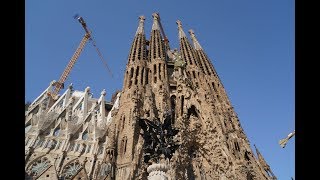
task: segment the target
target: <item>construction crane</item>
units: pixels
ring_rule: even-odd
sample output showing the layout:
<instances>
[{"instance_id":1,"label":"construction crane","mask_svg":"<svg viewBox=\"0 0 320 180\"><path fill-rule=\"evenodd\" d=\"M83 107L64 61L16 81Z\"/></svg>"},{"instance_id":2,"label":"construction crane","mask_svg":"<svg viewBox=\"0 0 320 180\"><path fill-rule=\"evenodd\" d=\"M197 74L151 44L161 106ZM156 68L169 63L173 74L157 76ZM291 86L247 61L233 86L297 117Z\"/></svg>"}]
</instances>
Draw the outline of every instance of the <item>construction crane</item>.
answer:
<instances>
[{"instance_id":1,"label":"construction crane","mask_svg":"<svg viewBox=\"0 0 320 180\"><path fill-rule=\"evenodd\" d=\"M75 63L79 57L84 47L88 41L89 40L90 40L98 53L99 56L102 61L107 69L111 76L112 78L112 73L109 68L104 59L100 51L96 45L96 43L93 38L91 33L88 28L86 23L82 17L77 15L75 15L74 18L78 20L84 29L85 30L85 34L82 39L79 45L68 64L64 70L58 81L54 84L56 86L50 95L55 101L57 98L57 96L60 90L64 88L64 83L66 80L69 74Z\"/></svg>"},{"instance_id":2,"label":"construction crane","mask_svg":"<svg viewBox=\"0 0 320 180\"><path fill-rule=\"evenodd\" d=\"M279 141L279 145L283 148L285 147L289 139L293 137L295 134L295 129L292 133L288 134L288 136L286 138L282 139Z\"/></svg>"}]
</instances>

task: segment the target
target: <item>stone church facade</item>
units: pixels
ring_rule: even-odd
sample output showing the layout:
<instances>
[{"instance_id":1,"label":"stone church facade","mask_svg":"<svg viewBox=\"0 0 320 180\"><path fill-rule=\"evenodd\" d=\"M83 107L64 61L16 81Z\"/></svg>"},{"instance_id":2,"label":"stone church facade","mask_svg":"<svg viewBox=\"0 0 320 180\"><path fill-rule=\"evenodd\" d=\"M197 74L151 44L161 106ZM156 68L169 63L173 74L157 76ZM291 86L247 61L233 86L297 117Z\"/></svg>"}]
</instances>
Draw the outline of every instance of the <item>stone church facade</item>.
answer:
<instances>
[{"instance_id":1,"label":"stone church facade","mask_svg":"<svg viewBox=\"0 0 320 180\"><path fill-rule=\"evenodd\" d=\"M143 161L143 140L138 122L140 118L151 120L158 119L163 122L165 116L170 114L173 127L179 129L179 134L175 137L180 143L180 147L174 154L171 160L165 161L171 167L167 173L172 180L196 179L203 180L226 180L277 179L260 153L256 148L257 157L253 151L216 71L209 58L199 43L193 31L189 30L192 43L190 43L182 27L182 23L177 20L179 43L179 49L171 50L168 42L163 39L159 22L159 16L155 13L153 17L150 39L146 39L144 28L145 17L140 16L137 30L129 54L125 72L122 90L116 93L110 103L105 100L106 90L102 91L99 98L95 98L91 95L89 86L83 91L74 90L71 84L56 101L49 97L55 82L50 83L49 87L32 102L25 113L25 179L105 179L112 180L147 179L147 170L148 164Z\"/></svg>"}]
</instances>

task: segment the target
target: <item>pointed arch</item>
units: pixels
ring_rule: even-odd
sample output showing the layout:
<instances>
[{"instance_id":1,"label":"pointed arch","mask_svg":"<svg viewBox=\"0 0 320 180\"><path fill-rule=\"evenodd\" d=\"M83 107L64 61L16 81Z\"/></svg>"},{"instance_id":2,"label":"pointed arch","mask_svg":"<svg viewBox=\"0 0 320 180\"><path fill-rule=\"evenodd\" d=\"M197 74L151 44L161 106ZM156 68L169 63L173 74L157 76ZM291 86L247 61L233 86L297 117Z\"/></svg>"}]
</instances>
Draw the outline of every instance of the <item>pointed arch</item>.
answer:
<instances>
[{"instance_id":1,"label":"pointed arch","mask_svg":"<svg viewBox=\"0 0 320 180\"><path fill-rule=\"evenodd\" d=\"M53 133L53 136L59 136L60 132L60 130L61 130L59 126L56 128L55 129Z\"/></svg>"},{"instance_id":2,"label":"pointed arch","mask_svg":"<svg viewBox=\"0 0 320 180\"><path fill-rule=\"evenodd\" d=\"M130 89L132 84L133 72L133 66L130 70L130 75L128 81L128 88Z\"/></svg>"},{"instance_id":3,"label":"pointed arch","mask_svg":"<svg viewBox=\"0 0 320 180\"><path fill-rule=\"evenodd\" d=\"M176 96L174 95L173 94L170 98L171 107L172 121L171 123L174 124L175 122L175 114L176 100Z\"/></svg>"},{"instance_id":4,"label":"pointed arch","mask_svg":"<svg viewBox=\"0 0 320 180\"><path fill-rule=\"evenodd\" d=\"M180 113L181 117L183 115L184 103L184 97L182 94L181 99L181 103L180 107L181 109L180 111L181 115Z\"/></svg>"},{"instance_id":5,"label":"pointed arch","mask_svg":"<svg viewBox=\"0 0 320 180\"><path fill-rule=\"evenodd\" d=\"M123 115L122 120L122 125L121 130L122 132L125 126L126 118L125 120L125 115Z\"/></svg>"},{"instance_id":6,"label":"pointed arch","mask_svg":"<svg viewBox=\"0 0 320 180\"><path fill-rule=\"evenodd\" d=\"M124 139L124 153L122 154L125 154L127 150L127 140L128 140L126 136Z\"/></svg>"},{"instance_id":7,"label":"pointed arch","mask_svg":"<svg viewBox=\"0 0 320 180\"><path fill-rule=\"evenodd\" d=\"M82 140L87 140L88 138L88 130L86 129L82 134Z\"/></svg>"},{"instance_id":8,"label":"pointed arch","mask_svg":"<svg viewBox=\"0 0 320 180\"><path fill-rule=\"evenodd\" d=\"M82 153L86 153L87 144L86 146L86 144L82 144L81 154Z\"/></svg>"},{"instance_id":9,"label":"pointed arch","mask_svg":"<svg viewBox=\"0 0 320 180\"><path fill-rule=\"evenodd\" d=\"M32 126L30 119L25 125L25 133L27 133L30 129Z\"/></svg>"},{"instance_id":10,"label":"pointed arch","mask_svg":"<svg viewBox=\"0 0 320 180\"><path fill-rule=\"evenodd\" d=\"M192 115L198 118L199 117L199 113L196 107L194 106L196 105L191 105L190 109L189 107L188 110L188 118Z\"/></svg>"}]
</instances>

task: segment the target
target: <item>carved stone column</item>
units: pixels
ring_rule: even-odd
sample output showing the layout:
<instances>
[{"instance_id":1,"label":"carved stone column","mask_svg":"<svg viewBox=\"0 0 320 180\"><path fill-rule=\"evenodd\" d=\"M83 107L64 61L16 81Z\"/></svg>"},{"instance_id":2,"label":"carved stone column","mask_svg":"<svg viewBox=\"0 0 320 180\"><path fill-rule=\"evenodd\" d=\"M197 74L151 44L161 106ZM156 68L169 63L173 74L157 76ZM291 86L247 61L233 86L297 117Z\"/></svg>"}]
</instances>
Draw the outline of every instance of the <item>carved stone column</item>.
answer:
<instances>
[{"instance_id":1,"label":"carved stone column","mask_svg":"<svg viewBox=\"0 0 320 180\"><path fill-rule=\"evenodd\" d=\"M147 169L148 174L149 172L148 180L167 180L169 179L167 175L166 176L166 172L169 170L169 166L165 164L161 163L162 164L154 164L150 165Z\"/></svg>"}]
</instances>

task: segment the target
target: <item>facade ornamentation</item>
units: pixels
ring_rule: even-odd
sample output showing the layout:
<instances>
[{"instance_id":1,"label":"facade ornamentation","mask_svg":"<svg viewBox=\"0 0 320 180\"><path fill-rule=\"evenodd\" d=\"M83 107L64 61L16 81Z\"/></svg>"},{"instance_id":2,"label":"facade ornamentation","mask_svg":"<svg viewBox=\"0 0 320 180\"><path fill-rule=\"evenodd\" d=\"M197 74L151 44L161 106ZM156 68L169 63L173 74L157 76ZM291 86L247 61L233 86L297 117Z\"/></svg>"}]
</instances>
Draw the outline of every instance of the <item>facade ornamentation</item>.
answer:
<instances>
[{"instance_id":1,"label":"facade ornamentation","mask_svg":"<svg viewBox=\"0 0 320 180\"><path fill-rule=\"evenodd\" d=\"M123 88L117 94L112 102L105 101L106 91L102 90L100 97L94 98L90 93L90 88L80 91L72 89L72 85L56 99L51 99L49 95L54 85L54 80L30 105L25 114L25 169L26 179L102 179L113 180L146 179L157 176L169 178L173 180L184 179L214 180L231 179L243 180L254 179L264 180L277 179L260 153L256 157L244 132L218 75L212 63L196 38L194 31L189 31L192 42L190 43L184 32L181 21L177 21L178 29L179 48L172 51L162 35L159 15L154 13L150 37L147 41L144 28L145 16L140 16L137 30L130 50L124 75ZM164 138L164 142L170 141L179 143L179 148L173 148L172 153L165 153L165 162L149 166L151 154L147 155L148 146L152 146L164 134L146 133L148 129L140 123L141 118L150 125L166 124L177 130L177 134L171 138ZM154 136L151 142L140 134ZM173 146L169 142L168 147L157 146L164 149Z\"/></svg>"}]
</instances>

